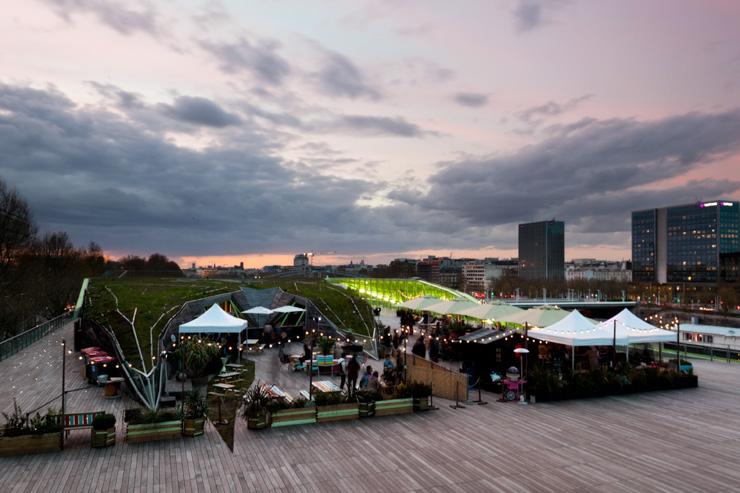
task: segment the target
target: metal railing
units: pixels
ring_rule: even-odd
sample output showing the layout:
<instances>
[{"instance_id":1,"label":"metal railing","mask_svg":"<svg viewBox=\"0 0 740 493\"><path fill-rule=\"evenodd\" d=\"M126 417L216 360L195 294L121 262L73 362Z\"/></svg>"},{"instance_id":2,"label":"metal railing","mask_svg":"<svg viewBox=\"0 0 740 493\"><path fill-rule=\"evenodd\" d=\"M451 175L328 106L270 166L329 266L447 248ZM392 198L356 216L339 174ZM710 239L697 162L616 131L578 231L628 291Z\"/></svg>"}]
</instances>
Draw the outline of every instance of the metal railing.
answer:
<instances>
[{"instance_id":1,"label":"metal railing","mask_svg":"<svg viewBox=\"0 0 740 493\"><path fill-rule=\"evenodd\" d=\"M31 345L64 325L74 317L69 313L65 313L56 317L12 337L0 342L0 361L2 361Z\"/></svg>"}]
</instances>

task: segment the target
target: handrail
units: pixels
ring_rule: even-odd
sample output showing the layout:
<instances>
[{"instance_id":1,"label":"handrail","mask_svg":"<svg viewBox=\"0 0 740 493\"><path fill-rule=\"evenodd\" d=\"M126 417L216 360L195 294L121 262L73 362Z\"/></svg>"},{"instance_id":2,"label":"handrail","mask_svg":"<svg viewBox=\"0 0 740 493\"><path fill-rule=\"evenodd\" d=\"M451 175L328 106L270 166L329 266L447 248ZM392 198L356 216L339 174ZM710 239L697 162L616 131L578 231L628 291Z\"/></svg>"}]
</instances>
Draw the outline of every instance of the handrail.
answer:
<instances>
[{"instance_id":1,"label":"handrail","mask_svg":"<svg viewBox=\"0 0 740 493\"><path fill-rule=\"evenodd\" d=\"M6 359L29 346L43 337L53 332L73 318L69 313L64 313L47 321L37 325L21 333L4 340L0 342L0 361Z\"/></svg>"}]
</instances>

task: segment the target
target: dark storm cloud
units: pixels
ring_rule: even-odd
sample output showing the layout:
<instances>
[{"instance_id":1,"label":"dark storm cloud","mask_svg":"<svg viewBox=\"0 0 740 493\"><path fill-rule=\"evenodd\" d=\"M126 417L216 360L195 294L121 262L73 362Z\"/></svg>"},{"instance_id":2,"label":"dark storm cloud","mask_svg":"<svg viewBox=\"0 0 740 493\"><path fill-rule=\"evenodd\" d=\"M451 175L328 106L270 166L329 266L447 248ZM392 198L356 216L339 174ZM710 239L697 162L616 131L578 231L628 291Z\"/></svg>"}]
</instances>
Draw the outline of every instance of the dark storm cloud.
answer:
<instances>
[{"instance_id":1,"label":"dark storm cloud","mask_svg":"<svg viewBox=\"0 0 740 493\"><path fill-rule=\"evenodd\" d=\"M360 115L342 115L326 125L327 130L334 132L343 132L351 135L364 136L385 136L408 137L423 137L427 135L436 135L434 132L426 131L422 129L417 125L406 120L400 117L387 117Z\"/></svg>"},{"instance_id":2,"label":"dark storm cloud","mask_svg":"<svg viewBox=\"0 0 740 493\"><path fill-rule=\"evenodd\" d=\"M245 72L254 74L260 81L272 84L281 84L291 70L289 63L277 53L278 44L268 40L262 40L255 42L251 42L244 38L234 42L216 42L204 40L199 43L201 47L215 57L220 69L224 72L230 74L237 74Z\"/></svg>"},{"instance_id":3,"label":"dark storm cloud","mask_svg":"<svg viewBox=\"0 0 740 493\"><path fill-rule=\"evenodd\" d=\"M459 92L454 95L454 101L460 105L469 107L476 108L484 106L488 103L488 97L486 94L466 92Z\"/></svg>"},{"instance_id":4,"label":"dark storm cloud","mask_svg":"<svg viewBox=\"0 0 740 493\"><path fill-rule=\"evenodd\" d=\"M591 99L594 95L589 94L571 99L561 103L550 101L541 105L537 105L529 108L521 112L519 116L524 123L537 124L546 118L558 116L572 110L582 103Z\"/></svg>"},{"instance_id":5,"label":"dark storm cloud","mask_svg":"<svg viewBox=\"0 0 740 493\"><path fill-rule=\"evenodd\" d=\"M420 232L414 236L397 234L406 222L424 216L424 212L412 206L374 209L355 205L357 198L372 195L379 185L368 180L331 177L305 166L293 166L272 154L280 147L263 135L272 135L247 120L232 128L228 145L197 150L174 146L164 138L156 120L147 128L147 121L122 117L97 106L79 106L58 91L0 85L0 169L5 180L18 188L31 205L42 230L68 230L78 245L94 239L110 250L145 253L158 250L171 255L196 255L241 253L247 251L304 251L308 248L353 252L386 251L390 248L410 248L427 239L432 247L442 241L437 233ZM450 228L446 214L438 214L423 223L443 231ZM107 87L115 96L121 91Z\"/></svg>"},{"instance_id":6,"label":"dark storm cloud","mask_svg":"<svg viewBox=\"0 0 740 493\"><path fill-rule=\"evenodd\" d=\"M196 125L203 125L213 127L223 127L231 125L238 125L241 121L237 115L225 111L219 105L208 99L200 97L181 96L176 98L172 105L160 104L159 107L164 115L177 120Z\"/></svg>"},{"instance_id":7,"label":"dark storm cloud","mask_svg":"<svg viewBox=\"0 0 740 493\"><path fill-rule=\"evenodd\" d=\"M367 79L366 75L348 57L333 51L323 50L323 65L316 77L319 87L323 92L330 96L347 97L351 99L364 98L372 100L379 100L382 96L379 90L373 87Z\"/></svg>"},{"instance_id":8,"label":"dark storm cloud","mask_svg":"<svg viewBox=\"0 0 740 493\"><path fill-rule=\"evenodd\" d=\"M142 8L136 9L122 3L105 0L43 0L50 5L57 15L68 21L76 14L90 14L94 16L102 23L124 35L128 35L138 32L143 32L153 35L157 35L160 29L156 12L150 3L138 4Z\"/></svg>"},{"instance_id":9,"label":"dark storm cloud","mask_svg":"<svg viewBox=\"0 0 740 493\"><path fill-rule=\"evenodd\" d=\"M677 187L656 186L657 192L643 188L663 180L680 176L714 159L740 149L740 109L712 114L693 113L652 122L629 120L591 121L533 146L526 147L509 156L486 159L467 159L447 164L430 179L431 188L427 195L393 194L392 198L433 210L445 210L474 225L497 225L527 220L557 217L571 223L578 222L583 230L624 230L629 212L635 208L678 202L690 202L698 198L722 195L737 190L740 184L729 181L705 181Z\"/></svg>"}]
</instances>

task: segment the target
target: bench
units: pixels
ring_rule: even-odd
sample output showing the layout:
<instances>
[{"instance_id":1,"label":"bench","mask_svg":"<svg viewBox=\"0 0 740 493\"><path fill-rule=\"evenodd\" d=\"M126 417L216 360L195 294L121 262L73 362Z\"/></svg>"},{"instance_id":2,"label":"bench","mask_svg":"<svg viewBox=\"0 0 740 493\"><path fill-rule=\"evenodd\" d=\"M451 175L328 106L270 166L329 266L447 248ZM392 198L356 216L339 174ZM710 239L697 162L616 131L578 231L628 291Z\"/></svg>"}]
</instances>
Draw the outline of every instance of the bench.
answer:
<instances>
[{"instance_id":1,"label":"bench","mask_svg":"<svg viewBox=\"0 0 740 493\"><path fill-rule=\"evenodd\" d=\"M100 415L105 414L104 410L97 412L65 414L62 422L63 428L67 435L71 431L79 429L87 429L92 428L94 417Z\"/></svg>"}]
</instances>

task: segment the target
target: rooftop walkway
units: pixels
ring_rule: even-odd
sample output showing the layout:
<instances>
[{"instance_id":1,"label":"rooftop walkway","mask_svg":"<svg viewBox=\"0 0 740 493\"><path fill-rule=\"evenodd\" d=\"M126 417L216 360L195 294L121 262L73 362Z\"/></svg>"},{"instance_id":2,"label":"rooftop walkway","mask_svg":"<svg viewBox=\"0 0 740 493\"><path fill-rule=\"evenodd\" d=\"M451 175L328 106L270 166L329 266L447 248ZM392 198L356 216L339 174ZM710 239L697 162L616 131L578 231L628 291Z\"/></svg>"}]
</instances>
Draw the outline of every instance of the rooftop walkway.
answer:
<instances>
[{"instance_id":1,"label":"rooftop walkway","mask_svg":"<svg viewBox=\"0 0 740 493\"><path fill-rule=\"evenodd\" d=\"M446 401L434 399L440 410L421 414L252 432L241 421L237 422L233 455L209 424L202 438L129 445L123 442L120 412L132 402L103 400L100 389L93 387L68 395L68 411L112 410L119 415L119 436L115 448L89 449L89 431L72 432L66 450L60 453L0 459L1 491L35 492L40 491L303 491L342 492L429 491L642 492L738 491L740 476L740 365L696 360L695 367L700 376L700 388L694 389L526 406L496 403L496 396L483 394L490 404L453 410ZM73 338L69 326L0 364L0 411L9 411L14 395L25 410L41 404L60 390L60 337ZM293 373L278 363L274 349L257 356L257 378L295 390L307 384L305 376ZM67 358L68 389L83 386L77 358Z\"/></svg>"}]
</instances>

